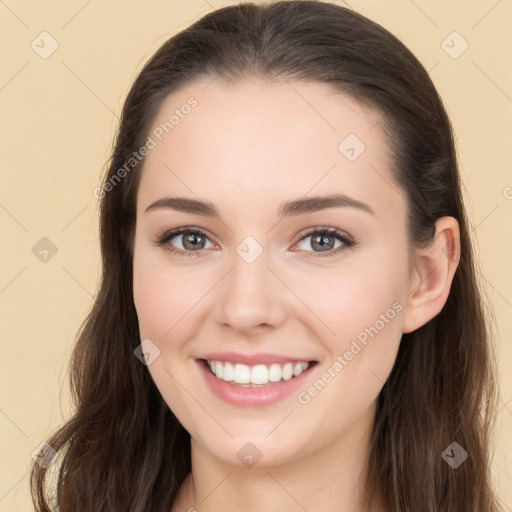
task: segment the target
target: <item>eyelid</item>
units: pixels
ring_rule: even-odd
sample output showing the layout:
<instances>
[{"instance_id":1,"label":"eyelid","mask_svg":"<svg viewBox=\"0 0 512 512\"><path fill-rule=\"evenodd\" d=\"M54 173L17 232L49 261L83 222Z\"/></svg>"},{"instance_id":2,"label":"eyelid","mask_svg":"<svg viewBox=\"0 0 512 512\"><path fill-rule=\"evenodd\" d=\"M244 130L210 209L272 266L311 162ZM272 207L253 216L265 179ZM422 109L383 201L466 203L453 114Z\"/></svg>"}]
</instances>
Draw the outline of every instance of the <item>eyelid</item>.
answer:
<instances>
[{"instance_id":1,"label":"eyelid","mask_svg":"<svg viewBox=\"0 0 512 512\"><path fill-rule=\"evenodd\" d=\"M306 238L318 233L332 236L340 241L342 245L334 249L320 252L299 250L294 252L304 252L309 253L314 257L328 257L337 255L341 250L345 250L357 244L352 236L341 229L329 226L312 226L304 229L299 235L299 239L294 244L294 246L301 242ZM162 246L165 250L178 255L184 256L201 257L206 249L199 249L194 251L184 250L174 247L167 243L173 238L188 233L193 233L203 236L208 239L211 243L216 244L211 238L207 231L201 228L194 226L184 226L168 230L159 236L153 245Z\"/></svg>"},{"instance_id":2,"label":"eyelid","mask_svg":"<svg viewBox=\"0 0 512 512\"><path fill-rule=\"evenodd\" d=\"M355 243L355 239L347 232L341 229L331 226L314 225L304 229L296 236L300 236L299 241L308 236L310 236L316 233L325 233L345 238L349 241Z\"/></svg>"},{"instance_id":3,"label":"eyelid","mask_svg":"<svg viewBox=\"0 0 512 512\"><path fill-rule=\"evenodd\" d=\"M194 226L181 226L183 227L174 228L163 232L153 243L154 245L163 247L166 250L172 253L183 256L189 256L196 257L201 256L205 249L200 249L196 251L189 251L180 249L172 246L169 242L175 237L189 233L197 234L203 236L215 244L215 242L211 241L210 236L204 229Z\"/></svg>"},{"instance_id":4,"label":"eyelid","mask_svg":"<svg viewBox=\"0 0 512 512\"><path fill-rule=\"evenodd\" d=\"M301 233L298 241L293 245L296 245L306 238L318 233L322 234L326 234L335 238L341 242L340 246L327 251L322 251L318 252L314 251L296 251L299 252L305 252L311 255L307 257L322 258L337 257L341 251L344 251L356 245L355 239L349 234L341 229L329 226L314 226L307 228Z\"/></svg>"}]
</instances>

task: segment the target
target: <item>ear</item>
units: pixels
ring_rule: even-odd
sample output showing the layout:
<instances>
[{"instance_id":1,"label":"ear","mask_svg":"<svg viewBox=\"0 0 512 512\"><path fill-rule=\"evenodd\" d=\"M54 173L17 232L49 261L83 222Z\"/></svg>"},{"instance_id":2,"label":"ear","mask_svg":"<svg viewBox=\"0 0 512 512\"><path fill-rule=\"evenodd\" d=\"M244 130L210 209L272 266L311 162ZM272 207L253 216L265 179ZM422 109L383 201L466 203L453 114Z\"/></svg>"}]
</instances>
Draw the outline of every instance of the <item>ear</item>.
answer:
<instances>
[{"instance_id":1,"label":"ear","mask_svg":"<svg viewBox=\"0 0 512 512\"><path fill-rule=\"evenodd\" d=\"M435 237L426 249L414 249L413 264L409 281L409 291L405 301L402 326L403 333L412 332L424 325L441 311L448 297L455 272L460 260L460 245L459 226L457 220L452 217L442 217L437 220Z\"/></svg>"}]
</instances>

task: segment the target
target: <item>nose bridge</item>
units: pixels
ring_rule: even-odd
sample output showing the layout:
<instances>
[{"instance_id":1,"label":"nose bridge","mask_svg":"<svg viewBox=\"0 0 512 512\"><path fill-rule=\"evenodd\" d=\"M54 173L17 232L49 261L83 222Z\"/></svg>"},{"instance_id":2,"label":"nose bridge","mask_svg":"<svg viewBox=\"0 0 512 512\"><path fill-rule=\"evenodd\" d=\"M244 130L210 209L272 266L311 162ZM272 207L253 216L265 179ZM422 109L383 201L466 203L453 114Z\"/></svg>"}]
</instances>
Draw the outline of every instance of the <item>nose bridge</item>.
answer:
<instances>
[{"instance_id":1,"label":"nose bridge","mask_svg":"<svg viewBox=\"0 0 512 512\"><path fill-rule=\"evenodd\" d=\"M284 311L283 297L279 290L279 281L270 269L269 253L253 236L247 236L235 249L230 262L231 270L225 278L220 299L218 305L219 322L228 325L237 330L246 330L263 324L276 326L282 320Z\"/></svg>"}]
</instances>

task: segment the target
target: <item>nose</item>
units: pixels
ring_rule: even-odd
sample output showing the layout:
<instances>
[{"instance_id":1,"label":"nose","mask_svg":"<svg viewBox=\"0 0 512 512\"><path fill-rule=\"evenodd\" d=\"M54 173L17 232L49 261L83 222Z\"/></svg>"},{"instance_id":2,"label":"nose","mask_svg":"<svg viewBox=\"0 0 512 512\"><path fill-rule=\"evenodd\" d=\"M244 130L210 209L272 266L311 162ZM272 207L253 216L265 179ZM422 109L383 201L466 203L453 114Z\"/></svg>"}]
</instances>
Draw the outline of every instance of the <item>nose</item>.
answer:
<instances>
[{"instance_id":1,"label":"nose","mask_svg":"<svg viewBox=\"0 0 512 512\"><path fill-rule=\"evenodd\" d=\"M232 266L227 274L218 286L216 306L216 319L219 325L232 330L239 334L247 335L263 329L267 330L277 327L284 322L286 314L286 302L289 291L280 279L276 276L276 272L269 265L270 261L265 252L259 255L254 261L246 260L235 252L232 259Z\"/></svg>"}]
</instances>

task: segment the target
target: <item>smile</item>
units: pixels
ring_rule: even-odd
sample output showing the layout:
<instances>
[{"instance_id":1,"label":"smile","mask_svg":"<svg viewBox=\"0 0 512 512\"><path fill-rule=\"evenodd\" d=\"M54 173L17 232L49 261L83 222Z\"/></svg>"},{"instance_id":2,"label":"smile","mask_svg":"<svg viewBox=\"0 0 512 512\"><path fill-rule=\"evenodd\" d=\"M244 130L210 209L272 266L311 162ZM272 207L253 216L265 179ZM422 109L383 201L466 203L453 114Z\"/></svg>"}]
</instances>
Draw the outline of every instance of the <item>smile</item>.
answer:
<instances>
[{"instance_id":1,"label":"smile","mask_svg":"<svg viewBox=\"0 0 512 512\"><path fill-rule=\"evenodd\" d=\"M316 373L317 361L299 361L248 365L241 363L232 362L215 359L197 359L196 363L207 389L224 402L237 407L258 407L269 406L289 397L301 387L305 385L305 379L313 378L312 372Z\"/></svg>"},{"instance_id":2,"label":"smile","mask_svg":"<svg viewBox=\"0 0 512 512\"><path fill-rule=\"evenodd\" d=\"M260 364L252 366L239 363L235 364L216 360L206 360L212 374L223 381L250 387L265 385L278 382L282 380L287 381L302 374L311 365L307 361L294 363L290 362L282 364L276 363L270 365Z\"/></svg>"}]
</instances>

